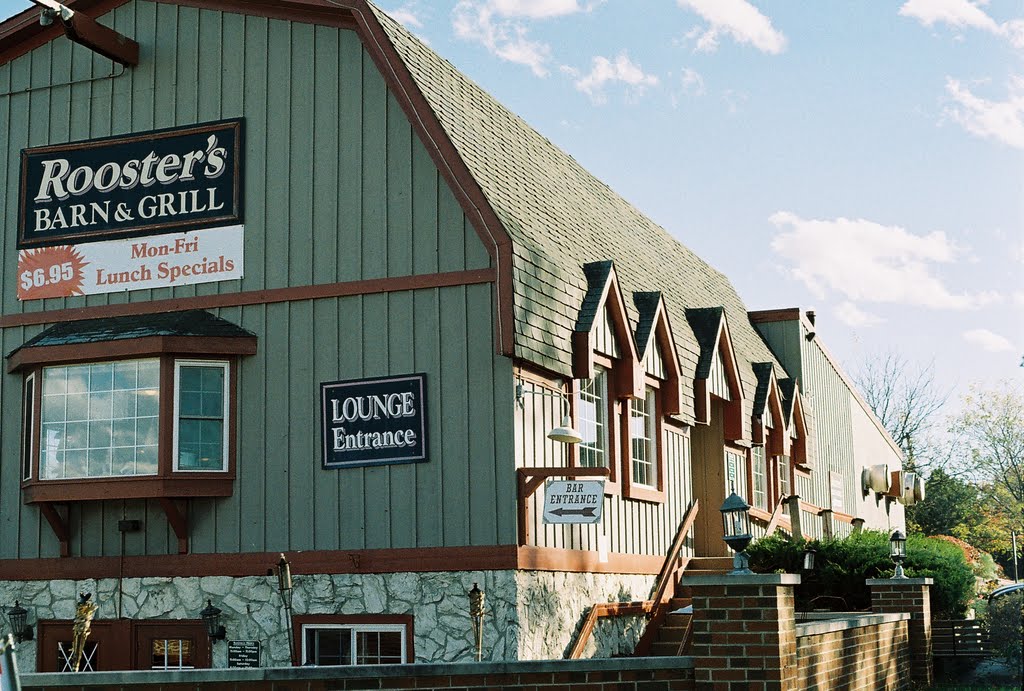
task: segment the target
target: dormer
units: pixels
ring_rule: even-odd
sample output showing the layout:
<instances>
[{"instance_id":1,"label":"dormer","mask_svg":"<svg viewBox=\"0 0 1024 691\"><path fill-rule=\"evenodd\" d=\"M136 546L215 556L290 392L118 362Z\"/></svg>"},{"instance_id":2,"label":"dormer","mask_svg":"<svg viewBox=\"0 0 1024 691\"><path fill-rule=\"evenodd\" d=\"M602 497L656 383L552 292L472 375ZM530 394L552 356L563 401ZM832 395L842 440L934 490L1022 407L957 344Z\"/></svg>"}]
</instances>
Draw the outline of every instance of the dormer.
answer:
<instances>
[{"instance_id":1,"label":"dormer","mask_svg":"<svg viewBox=\"0 0 1024 691\"><path fill-rule=\"evenodd\" d=\"M751 443L756 446L764 446L767 456L790 455L790 437L787 431L781 393L773 363L754 363L752 367L757 380L757 386L753 402L751 420L752 434Z\"/></svg>"},{"instance_id":2,"label":"dormer","mask_svg":"<svg viewBox=\"0 0 1024 691\"><path fill-rule=\"evenodd\" d=\"M612 377L614 395L619 398L636 398L644 396L644 374L629 326L625 303L612 261L607 260L584 265L583 269L587 279L587 291L580 309L573 335L573 376L578 379L592 379L595 371L595 356L604 356L615 361Z\"/></svg>"},{"instance_id":3,"label":"dormer","mask_svg":"<svg viewBox=\"0 0 1024 691\"><path fill-rule=\"evenodd\" d=\"M712 397L725 403L724 435L727 440L733 441L743 439L743 394L737 360L723 307L687 309L685 314L700 347L700 354L694 380L694 395L695 421L699 424L710 424Z\"/></svg>"},{"instance_id":4,"label":"dormer","mask_svg":"<svg viewBox=\"0 0 1024 691\"><path fill-rule=\"evenodd\" d=\"M662 294L658 292L639 292L633 294L634 303L638 311L639 317L636 332L636 348L645 375L661 381L662 385L661 400L664 414L677 416L682 410L681 368Z\"/></svg>"},{"instance_id":5,"label":"dormer","mask_svg":"<svg viewBox=\"0 0 1024 691\"><path fill-rule=\"evenodd\" d=\"M809 453L808 439L809 435L809 416L805 415L804 405L797 380L791 378L779 380L779 389L782 395L783 411L786 433L790 447L790 455L794 466L808 472L813 468L814 460Z\"/></svg>"}]
</instances>

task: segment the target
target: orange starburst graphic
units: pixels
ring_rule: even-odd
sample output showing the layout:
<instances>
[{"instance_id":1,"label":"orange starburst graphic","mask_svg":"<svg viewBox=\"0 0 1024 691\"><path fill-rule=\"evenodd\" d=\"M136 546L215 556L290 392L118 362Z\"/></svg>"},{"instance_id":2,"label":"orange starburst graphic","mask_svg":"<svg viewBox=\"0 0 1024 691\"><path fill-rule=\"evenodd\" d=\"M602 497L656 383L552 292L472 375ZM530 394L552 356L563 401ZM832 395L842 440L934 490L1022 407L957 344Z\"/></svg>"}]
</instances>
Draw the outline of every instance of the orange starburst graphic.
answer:
<instances>
[{"instance_id":1,"label":"orange starburst graphic","mask_svg":"<svg viewBox=\"0 0 1024 691\"><path fill-rule=\"evenodd\" d=\"M71 246L56 246L20 251L18 266L18 299L28 300L57 297L66 297L83 294L84 268L88 264L78 250Z\"/></svg>"}]
</instances>

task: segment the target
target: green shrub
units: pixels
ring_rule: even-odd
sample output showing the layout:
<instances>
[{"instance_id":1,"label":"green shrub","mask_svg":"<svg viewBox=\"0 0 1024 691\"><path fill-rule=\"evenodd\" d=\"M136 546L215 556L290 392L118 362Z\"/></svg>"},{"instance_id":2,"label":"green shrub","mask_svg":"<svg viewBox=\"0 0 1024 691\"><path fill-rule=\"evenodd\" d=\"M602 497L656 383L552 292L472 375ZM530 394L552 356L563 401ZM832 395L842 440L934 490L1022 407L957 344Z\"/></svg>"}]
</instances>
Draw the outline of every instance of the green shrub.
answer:
<instances>
[{"instance_id":1,"label":"green shrub","mask_svg":"<svg viewBox=\"0 0 1024 691\"><path fill-rule=\"evenodd\" d=\"M865 581L872 578L888 578L892 576L894 566L889 556L889 538L887 534L875 531L864 531L846 538L812 541L794 540L779 534L755 541L748 549L752 570L762 573L785 572L802 574L802 582L795 590L797 609L825 609L853 611L870 609L870 591ZM961 617L974 597L975 577L960 548L945 542L912 534L907 543L907 559L903 566L908 577L929 577L935 580L930 592L933 617ZM808 545L817 551L815 569L808 573L802 573L802 555Z\"/></svg>"},{"instance_id":2,"label":"green shrub","mask_svg":"<svg viewBox=\"0 0 1024 691\"><path fill-rule=\"evenodd\" d=\"M1017 668L1020 664L1021 656L1021 620L1022 594L1018 592L993 599L988 607L984 609L984 616L983 621L987 620L990 643L994 655Z\"/></svg>"}]
</instances>

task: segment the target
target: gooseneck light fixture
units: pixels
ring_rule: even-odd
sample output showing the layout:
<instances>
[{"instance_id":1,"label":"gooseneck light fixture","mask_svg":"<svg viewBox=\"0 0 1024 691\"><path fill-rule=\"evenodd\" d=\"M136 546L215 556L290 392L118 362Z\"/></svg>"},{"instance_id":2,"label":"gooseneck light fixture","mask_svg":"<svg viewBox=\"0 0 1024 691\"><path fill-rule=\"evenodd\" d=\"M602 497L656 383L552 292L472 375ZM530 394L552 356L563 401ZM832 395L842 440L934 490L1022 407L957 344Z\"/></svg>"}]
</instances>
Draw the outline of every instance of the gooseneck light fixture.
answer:
<instances>
[{"instance_id":1,"label":"gooseneck light fixture","mask_svg":"<svg viewBox=\"0 0 1024 691\"><path fill-rule=\"evenodd\" d=\"M563 415L561 424L548 432L547 438L559 442L569 444L576 444L583 441L582 435L572 426L572 420L569 412L570 408L568 397L564 393L557 391L525 390L521 380L516 387L516 403L522 408L524 404L524 397L528 395L537 396L557 397L563 402Z\"/></svg>"},{"instance_id":2,"label":"gooseneck light fixture","mask_svg":"<svg viewBox=\"0 0 1024 691\"><path fill-rule=\"evenodd\" d=\"M904 572L902 564L906 557L906 537L901 531L895 530L890 537L890 556L895 564L893 579L902 579L907 578Z\"/></svg>"},{"instance_id":3,"label":"gooseneck light fixture","mask_svg":"<svg viewBox=\"0 0 1024 691\"><path fill-rule=\"evenodd\" d=\"M750 505L733 491L726 499L720 509L723 520L723 539L735 553L733 570L728 575L749 575L753 573L749 568L749 560L744 551L752 539L749 516Z\"/></svg>"},{"instance_id":4,"label":"gooseneck light fixture","mask_svg":"<svg viewBox=\"0 0 1024 691\"><path fill-rule=\"evenodd\" d=\"M485 593L479 588L477 583L473 583L473 588L468 592L469 600L469 611L471 619L474 638L475 652L477 661L482 660L483 636L483 621L485 610Z\"/></svg>"},{"instance_id":5,"label":"gooseneck light fixture","mask_svg":"<svg viewBox=\"0 0 1024 691\"><path fill-rule=\"evenodd\" d=\"M208 600L208 605L199 613L212 644L219 640L224 640L226 636L226 629L220 622L222 610L212 604L212 600Z\"/></svg>"},{"instance_id":6,"label":"gooseneck light fixture","mask_svg":"<svg viewBox=\"0 0 1024 691\"><path fill-rule=\"evenodd\" d=\"M8 608L6 613L9 625L16 642L21 642L33 639L33 629L27 622L28 611L24 608L20 606L19 601L16 600L13 607Z\"/></svg>"}]
</instances>

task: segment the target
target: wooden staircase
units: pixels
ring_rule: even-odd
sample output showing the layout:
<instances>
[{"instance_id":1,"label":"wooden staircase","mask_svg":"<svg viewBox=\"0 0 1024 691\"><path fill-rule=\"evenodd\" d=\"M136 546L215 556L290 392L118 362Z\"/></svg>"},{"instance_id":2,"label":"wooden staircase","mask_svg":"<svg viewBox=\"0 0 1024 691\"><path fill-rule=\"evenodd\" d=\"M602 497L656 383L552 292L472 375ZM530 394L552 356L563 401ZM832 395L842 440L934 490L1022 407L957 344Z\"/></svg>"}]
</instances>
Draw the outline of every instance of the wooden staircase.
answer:
<instances>
[{"instance_id":1,"label":"wooden staircase","mask_svg":"<svg viewBox=\"0 0 1024 691\"><path fill-rule=\"evenodd\" d=\"M680 580L683 576L720 575L733 568L732 557L694 557L687 560L683 568L667 574L670 580L665 589L672 594L666 600L656 601L646 628L634 651L635 656L679 656L688 654L692 643L692 603L690 589L682 585Z\"/></svg>"}]
</instances>

